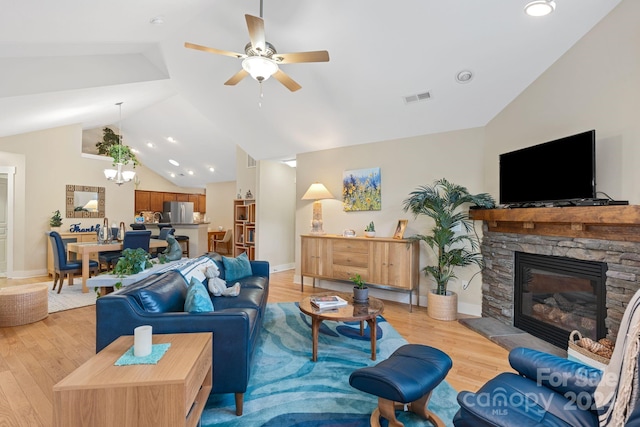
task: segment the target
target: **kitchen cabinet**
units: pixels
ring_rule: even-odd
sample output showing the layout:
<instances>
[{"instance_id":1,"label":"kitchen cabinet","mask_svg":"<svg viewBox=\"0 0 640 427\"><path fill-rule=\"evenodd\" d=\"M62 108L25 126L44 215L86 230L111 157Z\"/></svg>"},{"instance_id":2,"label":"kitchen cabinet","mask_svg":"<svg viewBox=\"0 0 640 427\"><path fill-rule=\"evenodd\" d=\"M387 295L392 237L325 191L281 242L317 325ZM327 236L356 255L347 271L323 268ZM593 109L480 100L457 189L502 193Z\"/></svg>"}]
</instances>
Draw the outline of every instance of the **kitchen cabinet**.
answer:
<instances>
[{"instance_id":1,"label":"kitchen cabinet","mask_svg":"<svg viewBox=\"0 0 640 427\"><path fill-rule=\"evenodd\" d=\"M316 278L328 280L347 281L356 274L360 274L362 278L370 287L408 293L409 297L410 311L412 307L413 291L419 298L419 242L403 239L354 237L350 238L334 235L302 235L301 240L301 291L304 283L304 277L312 277L314 288Z\"/></svg>"},{"instance_id":2,"label":"kitchen cabinet","mask_svg":"<svg viewBox=\"0 0 640 427\"><path fill-rule=\"evenodd\" d=\"M135 190L134 214L137 215L142 211L163 212L163 203L167 201L177 201L194 202L194 212L206 213L206 194L196 194L152 191L140 190Z\"/></svg>"}]
</instances>

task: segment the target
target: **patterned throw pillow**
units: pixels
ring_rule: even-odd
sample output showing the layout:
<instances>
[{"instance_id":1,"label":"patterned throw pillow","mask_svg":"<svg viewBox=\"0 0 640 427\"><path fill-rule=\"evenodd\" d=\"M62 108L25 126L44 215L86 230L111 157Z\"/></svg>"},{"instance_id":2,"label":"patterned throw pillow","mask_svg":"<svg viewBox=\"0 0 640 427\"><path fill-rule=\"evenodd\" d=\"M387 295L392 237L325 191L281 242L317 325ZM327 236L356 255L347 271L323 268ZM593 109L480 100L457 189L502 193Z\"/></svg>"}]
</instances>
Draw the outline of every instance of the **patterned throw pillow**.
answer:
<instances>
[{"instance_id":1,"label":"patterned throw pillow","mask_svg":"<svg viewBox=\"0 0 640 427\"><path fill-rule=\"evenodd\" d=\"M225 269L225 279L228 283L253 275L251 265L246 253L242 253L242 254L235 258L229 258L223 256L223 262Z\"/></svg>"},{"instance_id":2,"label":"patterned throw pillow","mask_svg":"<svg viewBox=\"0 0 640 427\"><path fill-rule=\"evenodd\" d=\"M192 277L187 292L185 303L184 311L192 313L207 312L213 312L214 310L213 304L205 287L196 277Z\"/></svg>"}]
</instances>

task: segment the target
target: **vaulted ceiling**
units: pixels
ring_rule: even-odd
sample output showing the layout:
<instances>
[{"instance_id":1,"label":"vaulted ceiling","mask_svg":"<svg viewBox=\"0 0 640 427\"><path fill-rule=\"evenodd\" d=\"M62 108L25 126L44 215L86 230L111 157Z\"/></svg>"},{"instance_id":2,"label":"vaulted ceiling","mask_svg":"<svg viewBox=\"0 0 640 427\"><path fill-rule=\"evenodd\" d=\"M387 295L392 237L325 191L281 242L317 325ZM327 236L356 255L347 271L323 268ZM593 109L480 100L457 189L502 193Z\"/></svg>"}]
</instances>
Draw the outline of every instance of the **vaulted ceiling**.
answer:
<instances>
[{"instance_id":1,"label":"vaulted ceiling","mask_svg":"<svg viewBox=\"0 0 640 427\"><path fill-rule=\"evenodd\" d=\"M0 137L78 123L88 130L119 122L117 102L123 102L122 121L125 143L138 150L141 162L177 185L191 187L235 179L236 144L256 159L283 160L304 152L482 126L494 117L622 0L558 0L555 13L535 19L522 12L527 0L404 0L396 2L363 0L264 0L265 37L280 52L328 50L330 62L280 65L303 89L292 93L272 77L261 85L249 76L233 87L222 84L240 69L242 60L184 48L185 41L240 53L249 39L244 14L260 16L260 0L32 0L28 1L0 0ZM456 83L456 75L465 69L474 73L470 82ZM425 100L407 103L405 97L428 93ZM177 167L167 163L170 157L181 164ZM149 22L159 16L164 24Z\"/></svg>"}]
</instances>

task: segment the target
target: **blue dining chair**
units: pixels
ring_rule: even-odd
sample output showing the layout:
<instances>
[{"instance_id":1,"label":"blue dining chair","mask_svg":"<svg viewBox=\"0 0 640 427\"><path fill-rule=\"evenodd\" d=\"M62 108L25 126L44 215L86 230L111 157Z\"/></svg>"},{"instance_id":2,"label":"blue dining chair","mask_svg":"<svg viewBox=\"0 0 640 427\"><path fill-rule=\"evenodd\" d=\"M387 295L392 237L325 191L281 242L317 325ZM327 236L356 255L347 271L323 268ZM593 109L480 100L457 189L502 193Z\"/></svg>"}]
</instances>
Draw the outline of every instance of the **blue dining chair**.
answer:
<instances>
[{"instance_id":1,"label":"blue dining chair","mask_svg":"<svg viewBox=\"0 0 640 427\"><path fill-rule=\"evenodd\" d=\"M59 294L62 288L65 275L68 275L68 279L69 285L73 285L73 274L82 274L82 263L79 261L68 262L66 250L62 238L58 232L53 231L48 234L51 242L53 259L54 261L54 275L53 290L55 290L59 280L58 292ZM89 263L90 274L97 274L99 265L96 261L90 260Z\"/></svg>"},{"instance_id":2,"label":"blue dining chair","mask_svg":"<svg viewBox=\"0 0 640 427\"><path fill-rule=\"evenodd\" d=\"M134 249L141 248L148 252L150 244L151 232L150 230L137 230L133 231L126 231L123 240L123 249ZM110 251L108 252L101 252L99 255L100 264L106 264L109 268L113 268L122 255L122 251Z\"/></svg>"}]
</instances>

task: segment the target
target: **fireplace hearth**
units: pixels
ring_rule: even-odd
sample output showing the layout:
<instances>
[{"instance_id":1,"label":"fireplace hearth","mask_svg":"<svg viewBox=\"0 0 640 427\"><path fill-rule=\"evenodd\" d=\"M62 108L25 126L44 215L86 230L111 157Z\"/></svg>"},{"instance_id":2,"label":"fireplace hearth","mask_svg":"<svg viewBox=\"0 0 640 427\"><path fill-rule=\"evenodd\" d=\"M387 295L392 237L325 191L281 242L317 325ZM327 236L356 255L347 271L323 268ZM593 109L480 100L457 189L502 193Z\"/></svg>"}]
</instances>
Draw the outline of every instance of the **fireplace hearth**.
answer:
<instances>
[{"instance_id":1,"label":"fireplace hearth","mask_svg":"<svg viewBox=\"0 0 640 427\"><path fill-rule=\"evenodd\" d=\"M559 347L566 347L570 333L574 330L580 331L582 336L597 340L606 336L605 323L605 285L607 264L602 262L580 260L563 257L515 252L514 287L514 326L555 345Z\"/></svg>"}]
</instances>

